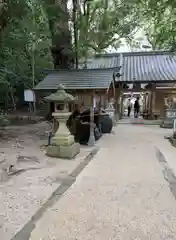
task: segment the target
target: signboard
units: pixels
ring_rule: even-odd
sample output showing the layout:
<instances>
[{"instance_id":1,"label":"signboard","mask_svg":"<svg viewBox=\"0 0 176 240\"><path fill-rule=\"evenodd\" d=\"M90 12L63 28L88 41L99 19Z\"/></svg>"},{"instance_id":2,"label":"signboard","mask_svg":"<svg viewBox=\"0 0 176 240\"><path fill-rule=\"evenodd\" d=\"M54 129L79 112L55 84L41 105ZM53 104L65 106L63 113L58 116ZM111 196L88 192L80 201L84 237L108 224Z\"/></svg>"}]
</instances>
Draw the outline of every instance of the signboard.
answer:
<instances>
[{"instance_id":1,"label":"signboard","mask_svg":"<svg viewBox=\"0 0 176 240\"><path fill-rule=\"evenodd\" d=\"M24 90L24 100L27 102L35 102L36 101L34 92L32 90L28 89L29 90Z\"/></svg>"}]
</instances>

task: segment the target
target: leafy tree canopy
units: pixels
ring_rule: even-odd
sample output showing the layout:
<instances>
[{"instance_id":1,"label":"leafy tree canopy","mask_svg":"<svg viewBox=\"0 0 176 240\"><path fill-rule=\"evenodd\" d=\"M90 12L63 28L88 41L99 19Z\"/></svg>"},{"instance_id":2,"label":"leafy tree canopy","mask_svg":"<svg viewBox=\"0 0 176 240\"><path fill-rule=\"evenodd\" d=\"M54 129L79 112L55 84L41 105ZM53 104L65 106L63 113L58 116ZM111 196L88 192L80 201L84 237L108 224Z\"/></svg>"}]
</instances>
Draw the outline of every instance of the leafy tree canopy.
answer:
<instances>
[{"instance_id":1,"label":"leafy tree canopy","mask_svg":"<svg viewBox=\"0 0 176 240\"><path fill-rule=\"evenodd\" d=\"M163 0L159 1L153 0L139 0L138 4L138 10L140 14L139 20L140 26L144 31L150 44L152 45L153 50L161 49L165 49L169 50L174 51L176 50L176 1L168 0Z\"/></svg>"},{"instance_id":2,"label":"leafy tree canopy","mask_svg":"<svg viewBox=\"0 0 176 240\"><path fill-rule=\"evenodd\" d=\"M31 88L41 80L43 76L41 70L45 68L53 68L53 66L66 67L70 66L69 64L72 47L71 41L73 36L73 43L76 54L76 58L84 58L86 63L88 55L103 52L110 46L118 48L121 38L125 38L128 41L133 41L135 33L139 29L143 29L153 49L169 49L175 52L176 46L176 1L170 0L131 0L127 1L121 0L72 0L73 7L73 11L68 12L67 5L67 1L33 0L5 0L0 2L0 89L2 93L0 98L0 102L5 101L10 91L10 96L14 96L14 88L18 89L19 85L24 88ZM51 46L55 49L54 62L53 61L53 55L51 51Z\"/></svg>"},{"instance_id":3,"label":"leafy tree canopy","mask_svg":"<svg viewBox=\"0 0 176 240\"><path fill-rule=\"evenodd\" d=\"M6 0L5 4L1 10L6 16L0 30L0 84L6 88L9 92L9 89L19 86L23 86L23 88L30 88L34 86L42 77L41 73L43 68L52 68L53 66L50 48L51 44L51 40L48 23L48 20L46 16L46 13L41 2L39 1L20 0L16 1L12 0ZM32 80L32 72L34 72L34 80ZM35 63L33 64L33 62L34 59ZM1 16L1 21L3 18ZM32 69L34 64L34 69Z\"/></svg>"},{"instance_id":4,"label":"leafy tree canopy","mask_svg":"<svg viewBox=\"0 0 176 240\"><path fill-rule=\"evenodd\" d=\"M77 8L77 17L76 21L78 34L78 43L79 55L86 57L87 53L91 52L98 53L104 51L107 47L112 46L119 47L120 39L128 36L132 34L138 26L138 22L137 20L138 16L135 10L135 6L136 4L135 0L128 1L114 0L110 1L106 0L88 0L86 1L81 1L80 5Z\"/></svg>"}]
</instances>

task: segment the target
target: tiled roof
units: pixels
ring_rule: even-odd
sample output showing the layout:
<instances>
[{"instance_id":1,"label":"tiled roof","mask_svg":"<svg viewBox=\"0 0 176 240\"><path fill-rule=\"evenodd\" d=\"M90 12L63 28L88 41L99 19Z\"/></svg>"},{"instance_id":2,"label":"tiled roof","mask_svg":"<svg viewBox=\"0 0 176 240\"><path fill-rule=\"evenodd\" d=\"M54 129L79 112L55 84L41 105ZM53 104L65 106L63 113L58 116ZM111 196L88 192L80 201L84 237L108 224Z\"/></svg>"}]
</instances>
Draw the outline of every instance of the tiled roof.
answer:
<instances>
[{"instance_id":1,"label":"tiled roof","mask_svg":"<svg viewBox=\"0 0 176 240\"><path fill-rule=\"evenodd\" d=\"M159 51L155 52L154 51L152 52L139 52L127 53L123 53L123 64L122 68L123 70L122 75L119 80L121 81L130 82L136 81L147 82L153 81L158 82L166 81L170 82L175 80L176 82L176 56L168 52Z\"/></svg>"},{"instance_id":2,"label":"tiled roof","mask_svg":"<svg viewBox=\"0 0 176 240\"><path fill-rule=\"evenodd\" d=\"M113 76L115 69L113 68L103 68L101 69L80 69L78 70L74 69L67 71L69 70L56 71L49 74L44 78L44 80L39 83L35 88L35 90L56 90L60 84L64 85L66 89L107 89L112 81L113 80Z\"/></svg>"},{"instance_id":3,"label":"tiled roof","mask_svg":"<svg viewBox=\"0 0 176 240\"><path fill-rule=\"evenodd\" d=\"M116 68L120 63L120 55L118 54L98 54L100 55L95 55L95 57L91 58L88 59L86 64L86 68L89 69L95 69L112 68ZM80 62L79 64L79 68L82 69L83 69L85 65L84 62Z\"/></svg>"},{"instance_id":4,"label":"tiled roof","mask_svg":"<svg viewBox=\"0 0 176 240\"><path fill-rule=\"evenodd\" d=\"M152 52L138 52L105 54L98 55L91 59L88 59L87 68L83 68L84 66L79 65L79 69L75 69L55 71L48 71L48 74L43 81L38 84L35 88L36 90L45 89L49 90L56 89L60 84L64 84L67 89L107 89L109 85L113 79L113 74L120 72L121 76L115 80L125 82L129 84L135 82L139 82L143 84L151 82L163 83L165 82L170 83L176 81L176 56L168 52L159 51L155 52Z\"/></svg>"}]
</instances>

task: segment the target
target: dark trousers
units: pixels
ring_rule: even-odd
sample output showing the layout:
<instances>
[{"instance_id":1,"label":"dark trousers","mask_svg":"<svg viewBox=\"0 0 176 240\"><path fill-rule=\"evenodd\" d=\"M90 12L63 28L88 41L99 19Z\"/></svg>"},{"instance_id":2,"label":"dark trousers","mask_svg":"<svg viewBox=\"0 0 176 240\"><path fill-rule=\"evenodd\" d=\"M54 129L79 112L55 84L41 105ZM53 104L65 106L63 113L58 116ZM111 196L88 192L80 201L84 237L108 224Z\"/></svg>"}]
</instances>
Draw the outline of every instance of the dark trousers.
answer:
<instances>
[{"instance_id":1,"label":"dark trousers","mask_svg":"<svg viewBox=\"0 0 176 240\"><path fill-rule=\"evenodd\" d=\"M131 109L131 107L128 107L128 117L130 117Z\"/></svg>"},{"instance_id":2,"label":"dark trousers","mask_svg":"<svg viewBox=\"0 0 176 240\"><path fill-rule=\"evenodd\" d=\"M138 118L139 110L139 108L135 108L134 111L134 117L137 118Z\"/></svg>"}]
</instances>

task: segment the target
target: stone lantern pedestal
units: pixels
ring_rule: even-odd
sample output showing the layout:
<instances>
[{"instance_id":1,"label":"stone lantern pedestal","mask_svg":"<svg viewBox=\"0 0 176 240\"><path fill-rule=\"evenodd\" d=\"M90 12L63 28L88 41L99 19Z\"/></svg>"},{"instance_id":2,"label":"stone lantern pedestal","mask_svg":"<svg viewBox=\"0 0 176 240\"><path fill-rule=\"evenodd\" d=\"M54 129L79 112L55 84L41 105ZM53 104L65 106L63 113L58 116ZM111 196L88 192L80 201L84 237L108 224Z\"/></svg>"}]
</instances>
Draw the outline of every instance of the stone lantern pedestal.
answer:
<instances>
[{"instance_id":1,"label":"stone lantern pedestal","mask_svg":"<svg viewBox=\"0 0 176 240\"><path fill-rule=\"evenodd\" d=\"M71 159L75 157L80 151L80 144L75 142L74 137L70 132L66 125L67 120L71 113L68 110L68 102L74 101L73 100L73 96L65 92L62 86L61 86L56 93L51 95L46 98L46 100L49 100L55 102L55 112L52 114L55 118L58 121L59 125L58 129L55 134L52 138L51 141L51 145L47 147L47 155L51 157L56 157L60 158Z\"/></svg>"}]
</instances>

